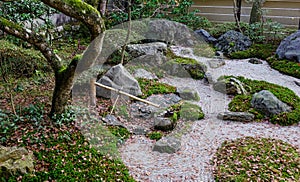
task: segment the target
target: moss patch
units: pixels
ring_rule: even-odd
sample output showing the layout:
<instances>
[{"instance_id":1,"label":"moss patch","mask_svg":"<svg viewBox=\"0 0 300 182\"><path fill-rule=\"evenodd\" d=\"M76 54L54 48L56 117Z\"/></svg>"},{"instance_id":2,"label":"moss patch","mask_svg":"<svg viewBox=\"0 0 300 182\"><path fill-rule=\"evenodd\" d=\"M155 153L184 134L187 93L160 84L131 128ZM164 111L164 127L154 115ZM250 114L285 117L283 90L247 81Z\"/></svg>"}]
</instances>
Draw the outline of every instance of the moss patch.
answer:
<instances>
[{"instance_id":1,"label":"moss patch","mask_svg":"<svg viewBox=\"0 0 300 182\"><path fill-rule=\"evenodd\" d=\"M265 138L260 138L247 137L231 141L225 141L214 156L212 162L214 166L214 173L216 181L300 181L300 155L295 148L287 143L280 140Z\"/></svg>"},{"instance_id":2,"label":"moss patch","mask_svg":"<svg viewBox=\"0 0 300 182\"><path fill-rule=\"evenodd\" d=\"M151 80L139 78L138 81L142 91L142 98L146 98L152 95L153 94L162 94L175 93L176 91L176 87L168 85L168 84L161 83L156 80Z\"/></svg>"},{"instance_id":3,"label":"moss patch","mask_svg":"<svg viewBox=\"0 0 300 182\"><path fill-rule=\"evenodd\" d=\"M253 44L250 48L244 51L240 51L236 52L230 54L229 57L233 59L242 59L253 58L257 58L265 60L273 55L275 55L274 54L276 50L276 45L270 44Z\"/></svg>"},{"instance_id":4,"label":"moss patch","mask_svg":"<svg viewBox=\"0 0 300 182\"><path fill-rule=\"evenodd\" d=\"M204 114L202 110L198 105L188 102L183 102L182 106L181 104L181 109L179 115L180 118L184 120L195 121L195 120L199 120L204 118Z\"/></svg>"},{"instance_id":5,"label":"moss patch","mask_svg":"<svg viewBox=\"0 0 300 182\"><path fill-rule=\"evenodd\" d=\"M293 108L292 112L283 113L273 116L269 118L271 122L281 125L291 125L300 122L300 99L294 92L287 88L274 84L263 81L252 80L241 77L236 77L247 86L248 91L251 95L250 96L240 95L235 96L229 105L229 110L232 111L245 112L249 112L255 114L256 119L260 121L262 119L266 117L260 112L251 107L251 103L252 95L262 90L268 90L274 94L278 99L284 102Z\"/></svg>"},{"instance_id":6,"label":"moss patch","mask_svg":"<svg viewBox=\"0 0 300 182\"><path fill-rule=\"evenodd\" d=\"M300 78L300 63L293 62L288 60L279 60L274 57L270 57L267 61L272 68L275 69L284 74L292 76L296 78Z\"/></svg>"}]
</instances>

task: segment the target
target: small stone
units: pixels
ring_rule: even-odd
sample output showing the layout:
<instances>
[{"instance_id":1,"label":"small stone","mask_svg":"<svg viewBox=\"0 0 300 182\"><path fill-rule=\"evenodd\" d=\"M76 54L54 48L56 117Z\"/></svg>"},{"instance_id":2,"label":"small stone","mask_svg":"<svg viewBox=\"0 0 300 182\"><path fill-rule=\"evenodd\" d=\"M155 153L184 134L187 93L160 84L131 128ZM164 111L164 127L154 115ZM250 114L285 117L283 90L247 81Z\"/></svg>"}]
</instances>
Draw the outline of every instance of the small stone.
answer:
<instances>
[{"instance_id":1,"label":"small stone","mask_svg":"<svg viewBox=\"0 0 300 182\"><path fill-rule=\"evenodd\" d=\"M222 59L210 59L212 60L208 60L210 61L208 62L210 67L213 68L218 68L224 65L225 65L225 61Z\"/></svg>"},{"instance_id":2,"label":"small stone","mask_svg":"<svg viewBox=\"0 0 300 182\"><path fill-rule=\"evenodd\" d=\"M253 121L254 119L254 115L250 113L246 112L222 112L224 113L219 113L217 116L218 119L225 120L238 121L242 122L246 122Z\"/></svg>"},{"instance_id":3,"label":"small stone","mask_svg":"<svg viewBox=\"0 0 300 182\"><path fill-rule=\"evenodd\" d=\"M108 114L103 120L108 126L117 126L126 127L120 122L119 122L117 118L113 115Z\"/></svg>"},{"instance_id":4,"label":"small stone","mask_svg":"<svg viewBox=\"0 0 300 182\"><path fill-rule=\"evenodd\" d=\"M163 137L163 138L156 142L153 148L153 151L156 151L162 153L167 153L171 154L176 152L180 149L181 145L181 141L175 138L171 137Z\"/></svg>"},{"instance_id":5,"label":"small stone","mask_svg":"<svg viewBox=\"0 0 300 182\"><path fill-rule=\"evenodd\" d=\"M160 130L163 131L169 131L173 129L174 129L175 125L175 123L170 120L172 119L160 117L155 117L154 120L154 129Z\"/></svg>"},{"instance_id":6,"label":"small stone","mask_svg":"<svg viewBox=\"0 0 300 182\"><path fill-rule=\"evenodd\" d=\"M183 99L188 100L192 100L199 101L200 98L197 92L197 91L191 89L187 87L178 87L177 90L178 95Z\"/></svg>"},{"instance_id":7,"label":"small stone","mask_svg":"<svg viewBox=\"0 0 300 182\"><path fill-rule=\"evenodd\" d=\"M142 127L136 127L138 128L134 128L132 132L134 135L146 135L148 131L144 128Z\"/></svg>"},{"instance_id":8,"label":"small stone","mask_svg":"<svg viewBox=\"0 0 300 182\"><path fill-rule=\"evenodd\" d=\"M250 58L248 62L254 64L262 64L262 61L260 59L256 58L251 58L251 60Z\"/></svg>"}]
</instances>

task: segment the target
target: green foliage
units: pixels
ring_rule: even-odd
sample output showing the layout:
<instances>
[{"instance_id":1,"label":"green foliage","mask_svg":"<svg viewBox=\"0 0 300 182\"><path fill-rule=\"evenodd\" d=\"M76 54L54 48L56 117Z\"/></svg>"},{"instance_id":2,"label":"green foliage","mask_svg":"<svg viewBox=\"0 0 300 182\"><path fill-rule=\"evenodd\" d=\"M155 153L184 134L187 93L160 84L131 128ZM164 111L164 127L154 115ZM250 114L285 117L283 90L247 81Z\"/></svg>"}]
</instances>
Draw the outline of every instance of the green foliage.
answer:
<instances>
[{"instance_id":1,"label":"green foliage","mask_svg":"<svg viewBox=\"0 0 300 182\"><path fill-rule=\"evenodd\" d=\"M250 25L248 23L240 22L240 28L243 34L249 37L253 42L258 43L263 43L267 42L268 43L272 43L277 42L284 38L283 30L283 26L279 23L277 22L273 22L270 20L265 21L267 22L262 22L254 23ZM217 38L219 37L230 30L240 31L237 27L235 22L229 22L227 23L219 23L212 26L208 29L209 33L213 36Z\"/></svg>"},{"instance_id":2,"label":"green foliage","mask_svg":"<svg viewBox=\"0 0 300 182\"><path fill-rule=\"evenodd\" d=\"M147 136L152 140L156 140L157 141L161 139L163 135L162 133L158 131L156 131L149 133Z\"/></svg>"},{"instance_id":3,"label":"green foliage","mask_svg":"<svg viewBox=\"0 0 300 182\"><path fill-rule=\"evenodd\" d=\"M141 0L138 0L133 3L132 12L131 11L132 16L132 20L147 18L163 18L182 23L188 26L193 29L210 26L210 22L204 17L196 16L197 11L190 12L189 10L194 1L188 0L181 0L178 5L174 0L161 0L163 1L151 0L146 2ZM122 4L118 7L124 11L116 11L110 14L107 21L107 26L109 27L128 21L128 11Z\"/></svg>"},{"instance_id":4,"label":"green foliage","mask_svg":"<svg viewBox=\"0 0 300 182\"><path fill-rule=\"evenodd\" d=\"M169 84L160 83L156 80L140 79L142 78L138 79L139 84L141 88L143 95L140 97L145 98L146 98L152 95L153 94L161 94L174 93L176 92L176 88L173 86L167 85Z\"/></svg>"},{"instance_id":5,"label":"green foliage","mask_svg":"<svg viewBox=\"0 0 300 182\"><path fill-rule=\"evenodd\" d=\"M261 22L250 24L248 28L244 31L244 34L250 38L253 41L258 43L271 42L277 41L283 39L283 34L281 33L283 28L283 25L277 22L273 22L273 21L269 19L265 22Z\"/></svg>"},{"instance_id":6,"label":"green foliage","mask_svg":"<svg viewBox=\"0 0 300 182\"><path fill-rule=\"evenodd\" d=\"M2 75L9 76L15 78L23 77L25 76L29 77L33 76L36 72L36 71L49 72L50 68L47 64L41 53L35 50L31 49L25 49L17 46L4 40L0 40L1 47L0 48L0 57L1 61L0 66L0 72Z\"/></svg>"},{"instance_id":7,"label":"green foliage","mask_svg":"<svg viewBox=\"0 0 300 182\"><path fill-rule=\"evenodd\" d=\"M16 122L23 121L23 118L18 116L19 115L14 115L10 113L7 113L1 110L0 111L0 143L4 143L17 128L16 123Z\"/></svg>"},{"instance_id":8,"label":"green foliage","mask_svg":"<svg viewBox=\"0 0 300 182\"><path fill-rule=\"evenodd\" d=\"M252 95L262 90L268 90L274 94L277 98L287 104L293 108L292 112L287 112L272 116L273 117L269 118L271 122L277 124L285 126L288 125L292 125L300 121L300 99L294 92L287 88L274 84L263 81L252 80L241 77L237 77L243 84L247 85L248 92L250 92L251 96L247 96L239 95L235 96L232 101L229 105L229 110L233 111L237 111L250 112L254 114L256 119L260 121L262 119L267 118L263 113L259 112L253 108L252 108L250 103L252 98Z\"/></svg>"},{"instance_id":9,"label":"green foliage","mask_svg":"<svg viewBox=\"0 0 300 182\"><path fill-rule=\"evenodd\" d=\"M272 68L277 70L282 73L285 74L292 76L296 78L300 78L300 64L298 63L287 60L279 60L274 57L270 57L267 61Z\"/></svg>"},{"instance_id":10,"label":"green foliage","mask_svg":"<svg viewBox=\"0 0 300 182\"><path fill-rule=\"evenodd\" d=\"M128 139L130 135L130 133L126 128L118 126L109 126L108 128L110 132L118 138L118 139L123 141L124 140Z\"/></svg>"},{"instance_id":11,"label":"green foliage","mask_svg":"<svg viewBox=\"0 0 300 182\"><path fill-rule=\"evenodd\" d=\"M231 53L229 56L230 58L235 59L242 59L253 58L257 58L265 60L273 55L276 50L276 45L272 44L252 44L250 48L244 51L240 51Z\"/></svg>"},{"instance_id":12,"label":"green foliage","mask_svg":"<svg viewBox=\"0 0 300 182\"><path fill-rule=\"evenodd\" d=\"M297 151L296 148L287 143L280 140L265 138L246 137L230 141L225 141L217 151L212 160L214 167L214 171L213 171L216 181L300 181L300 172L299 174L300 166L300 155Z\"/></svg>"}]
</instances>

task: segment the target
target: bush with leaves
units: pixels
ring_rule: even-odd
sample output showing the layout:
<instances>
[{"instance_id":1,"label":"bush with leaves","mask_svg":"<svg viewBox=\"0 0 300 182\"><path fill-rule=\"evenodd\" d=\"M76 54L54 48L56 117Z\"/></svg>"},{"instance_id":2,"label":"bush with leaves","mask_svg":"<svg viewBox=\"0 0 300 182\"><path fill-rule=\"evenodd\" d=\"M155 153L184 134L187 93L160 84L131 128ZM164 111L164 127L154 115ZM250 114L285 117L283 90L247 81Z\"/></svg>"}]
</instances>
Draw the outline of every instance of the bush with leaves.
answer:
<instances>
[{"instance_id":1,"label":"bush with leaves","mask_svg":"<svg viewBox=\"0 0 300 182\"><path fill-rule=\"evenodd\" d=\"M163 18L178 22L185 24L191 28L194 29L200 28L207 27L211 25L209 21L205 18L196 15L197 11L189 11L190 8L194 1L188 0L183 0L178 3L173 0L162 0L164 1L150 0L146 3L141 0L136 0L132 5L132 20L147 18ZM126 21L128 21L128 11L123 7L117 7L116 10L109 14L107 19L107 23L108 27L116 25Z\"/></svg>"}]
</instances>

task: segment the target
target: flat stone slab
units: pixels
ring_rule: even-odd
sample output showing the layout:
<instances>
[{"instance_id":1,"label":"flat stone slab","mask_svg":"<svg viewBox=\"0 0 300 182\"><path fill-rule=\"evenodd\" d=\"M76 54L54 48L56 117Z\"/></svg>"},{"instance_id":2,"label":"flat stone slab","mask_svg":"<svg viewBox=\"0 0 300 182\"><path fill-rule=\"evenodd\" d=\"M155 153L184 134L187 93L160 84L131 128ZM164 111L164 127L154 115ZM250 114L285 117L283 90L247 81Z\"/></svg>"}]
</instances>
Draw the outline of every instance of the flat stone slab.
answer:
<instances>
[{"instance_id":1,"label":"flat stone slab","mask_svg":"<svg viewBox=\"0 0 300 182\"><path fill-rule=\"evenodd\" d=\"M237 121L244 122L249 122L254 120L254 115L250 113L246 112L221 112L223 113L219 113L217 116L218 119L225 120Z\"/></svg>"},{"instance_id":2,"label":"flat stone slab","mask_svg":"<svg viewBox=\"0 0 300 182\"><path fill-rule=\"evenodd\" d=\"M180 149L181 145L181 141L173 137L163 137L163 138L156 142L153 148L153 151L156 151L162 153L167 153L171 154L176 152Z\"/></svg>"}]
</instances>

